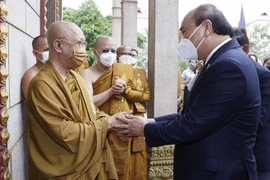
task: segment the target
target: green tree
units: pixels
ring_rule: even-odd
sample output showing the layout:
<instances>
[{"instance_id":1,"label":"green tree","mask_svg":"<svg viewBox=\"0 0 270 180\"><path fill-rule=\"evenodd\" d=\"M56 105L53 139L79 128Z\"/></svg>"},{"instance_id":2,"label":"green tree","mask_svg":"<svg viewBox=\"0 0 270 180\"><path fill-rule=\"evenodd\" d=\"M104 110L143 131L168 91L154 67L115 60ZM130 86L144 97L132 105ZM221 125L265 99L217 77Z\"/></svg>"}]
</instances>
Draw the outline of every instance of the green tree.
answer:
<instances>
[{"instance_id":1,"label":"green tree","mask_svg":"<svg viewBox=\"0 0 270 180\"><path fill-rule=\"evenodd\" d=\"M137 48L139 55L137 65L137 67L143 68L147 69L148 65L148 30L146 29L142 32L138 32L137 35Z\"/></svg>"},{"instance_id":2,"label":"green tree","mask_svg":"<svg viewBox=\"0 0 270 180\"><path fill-rule=\"evenodd\" d=\"M269 22L264 24L262 23L257 23L251 26L250 27L247 31L250 43L250 53L254 53L258 58L260 60L262 60L267 57L270 57L270 24Z\"/></svg>"},{"instance_id":3,"label":"green tree","mask_svg":"<svg viewBox=\"0 0 270 180\"><path fill-rule=\"evenodd\" d=\"M97 6L93 0L86 0L80 7L77 11L71 8L64 8L63 11L63 20L72 22L79 26L82 30L83 31L86 38L87 44L87 53L89 65L92 65L96 62L95 57L93 53L93 49L95 41L98 36L111 36L112 30L112 17L110 16L103 16Z\"/></svg>"}]
</instances>

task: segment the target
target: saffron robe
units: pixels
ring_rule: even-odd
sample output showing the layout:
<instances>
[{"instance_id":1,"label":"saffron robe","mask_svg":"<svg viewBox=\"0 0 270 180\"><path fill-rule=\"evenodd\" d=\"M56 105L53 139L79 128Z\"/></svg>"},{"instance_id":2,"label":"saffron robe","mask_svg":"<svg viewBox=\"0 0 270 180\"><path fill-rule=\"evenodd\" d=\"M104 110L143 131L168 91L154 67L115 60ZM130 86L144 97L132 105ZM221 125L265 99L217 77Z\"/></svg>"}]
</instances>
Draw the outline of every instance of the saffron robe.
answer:
<instances>
[{"instance_id":1,"label":"saffron robe","mask_svg":"<svg viewBox=\"0 0 270 180\"><path fill-rule=\"evenodd\" d=\"M113 154L114 160L116 167L118 176L120 180L141 180L145 179L146 175L147 168L146 161L146 153L140 151L134 152L131 151L132 144L133 140L132 139L116 133L112 132L108 137L110 146ZM133 74L133 68L131 65L116 63L114 63L111 68L101 75L93 84L93 94L96 95L101 93L105 91L111 87L115 79L115 75L126 81L126 89L131 89L133 82L134 77ZM107 101L99 107L99 110L103 111L108 114L112 115L118 112L126 111L131 110L130 102L126 97L125 92L121 95L114 95ZM144 145L144 151L145 149L145 143Z\"/></svg>"},{"instance_id":2,"label":"saffron robe","mask_svg":"<svg viewBox=\"0 0 270 180\"><path fill-rule=\"evenodd\" d=\"M150 93L148 84L146 76L146 72L145 69L139 68L133 68L134 79L133 80L132 87L127 87L125 90L124 97L126 97L130 103L130 109L134 111L133 112L134 115L143 116L146 111L144 104L150 100ZM146 145L144 137L138 137L132 139L131 147L132 155L131 166L132 170L131 173L133 178L131 179L140 180L146 180L147 176L147 158Z\"/></svg>"},{"instance_id":3,"label":"saffron robe","mask_svg":"<svg viewBox=\"0 0 270 180\"><path fill-rule=\"evenodd\" d=\"M28 154L29 180L45 179L72 180L76 179L81 180L103 180L105 179L114 180L118 179L107 138L108 116L96 110L86 85L81 77L73 71L70 72L70 76L64 81L52 65L49 60L35 77L34 77L29 86L26 102L26 133L28 149Z\"/></svg>"}]
</instances>

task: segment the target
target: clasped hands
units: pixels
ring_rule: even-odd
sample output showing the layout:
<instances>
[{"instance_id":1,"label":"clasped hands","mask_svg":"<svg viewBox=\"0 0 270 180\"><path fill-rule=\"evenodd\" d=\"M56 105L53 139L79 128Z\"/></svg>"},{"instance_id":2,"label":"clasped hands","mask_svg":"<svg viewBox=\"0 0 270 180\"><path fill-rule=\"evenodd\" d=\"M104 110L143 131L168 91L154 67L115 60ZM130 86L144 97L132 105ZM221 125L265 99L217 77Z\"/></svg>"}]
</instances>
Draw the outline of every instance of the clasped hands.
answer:
<instances>
[{"instance_id":1,"label":"clasped hands","mask_svg":"<svg viewBox=\"0 0 270 180\"><path fill-rule=\"evenodd\" d=\"M148 122L146 118L140 116L136 116L132 115L132 112L119 112L121 113L117 113L110 117L109 122L109 130L111 130L115 131L120 134L130 137L133 137L144 136L144 127Z\"/></svg>"},{"instance_id":2,"label":"clasped hands","mask_svg":"<svg viewBox=\"0 0 270 180\"><path fill-rule=\"evenodd\" d=\"M126 83L124 80L116 76L115 79L114 83L111 88L112 89L110 89L113 94L118 95L123 93L125 89Z\"/></svg>"}]
</instances>

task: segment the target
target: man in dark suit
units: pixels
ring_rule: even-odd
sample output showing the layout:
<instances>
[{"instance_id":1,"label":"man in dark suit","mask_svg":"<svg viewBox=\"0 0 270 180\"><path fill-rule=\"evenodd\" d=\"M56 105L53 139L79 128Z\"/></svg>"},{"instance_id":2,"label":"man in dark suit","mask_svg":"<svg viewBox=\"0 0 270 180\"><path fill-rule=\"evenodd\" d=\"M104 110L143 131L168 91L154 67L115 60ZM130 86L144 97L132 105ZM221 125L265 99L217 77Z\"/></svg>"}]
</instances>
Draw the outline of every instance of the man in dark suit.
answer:
<instances>
[{"instance_id":1,"label":"man in dark suit","mask_svg":"<svg viewBox=\"0 0 270 180\"><path fill-rule=\"evenodd\" d=\"M254 63L259 79L261 98L261 108L260 117L257 135L255 146L255 156L257 165L258 177L259 180L270 180L270 71L265 67L255 62ZM249 52L249 41L245 30L240 28L235 28L233 29L234 37L235 37L245 53L248 54Z\"/></svg>"},{"instance_id":2,"label":"man in dark suit","mask_svg":"<svg viewBox=\"0 0 270 180\"><path fill-rule=\"evenodd\" d=\"M232 28L220 10L218 10L214 5L206 4L198 7L189 12L182 21L181 29L183 36L178 46L178 50L183 59L189 60L190 58L204 60L205 64L196 81L191 91L190 97L180 114L172 114L147 120L141 117L129 116L125 118L117 118L127 124L114 126L118 132L128 136L139 136L144 135L148 146L152 147L164 145L175 144L174 161L174 179L177 180L245 180L249 179L253 180L257 179L256 163L254 155L254 148L260 111L260 105L261 101L258 78L256 75L256 70L253 64L242 50L236 40L231 40L233 33Z\"/></svg>"}]
</instances>

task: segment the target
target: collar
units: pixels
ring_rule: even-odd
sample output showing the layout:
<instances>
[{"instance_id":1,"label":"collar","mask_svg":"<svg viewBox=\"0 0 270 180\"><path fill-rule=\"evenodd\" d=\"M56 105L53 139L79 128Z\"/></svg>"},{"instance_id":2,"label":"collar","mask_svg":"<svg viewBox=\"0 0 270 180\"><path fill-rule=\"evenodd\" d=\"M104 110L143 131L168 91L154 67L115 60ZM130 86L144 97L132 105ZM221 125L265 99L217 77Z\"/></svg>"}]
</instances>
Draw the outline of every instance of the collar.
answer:
<instances>
[{"instance_id":1,"label":"collar","mask_svg":"<svg viewBox=\"0 0 270 180\"><path fill-rule=\"evenodd\" d=\"M222 42L217 46L213 49L207 57L205 63L206 64L215 52L222 46L231 40L231 38L229 38L227 39Z\"/></svg>"}]
</instances>

